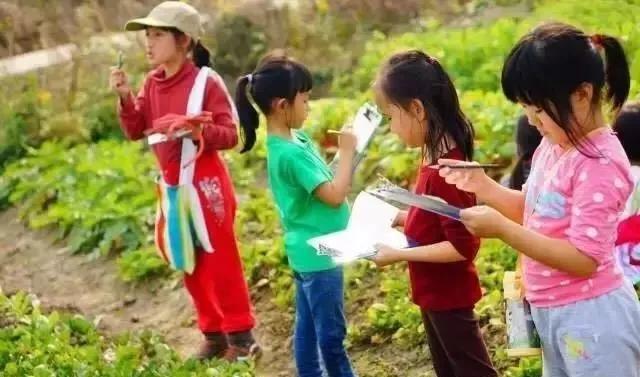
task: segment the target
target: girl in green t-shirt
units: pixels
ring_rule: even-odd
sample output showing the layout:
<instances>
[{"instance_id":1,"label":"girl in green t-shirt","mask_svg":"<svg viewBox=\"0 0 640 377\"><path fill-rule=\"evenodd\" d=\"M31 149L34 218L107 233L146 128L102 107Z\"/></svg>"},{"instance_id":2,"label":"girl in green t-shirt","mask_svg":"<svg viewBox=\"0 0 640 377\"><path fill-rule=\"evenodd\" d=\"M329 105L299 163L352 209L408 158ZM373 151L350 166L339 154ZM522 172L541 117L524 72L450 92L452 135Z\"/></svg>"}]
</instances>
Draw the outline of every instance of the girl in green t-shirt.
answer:
<instances>
[{"instance_id":1,"label":"girl in green t-shirt","mask_svg":"<svg viewBox=\"0 0 640 377\"><path fill-rule=\"evenodd\" d=\"M294 354L299 377L322 377L324 369L329 377L354 376L344 345L346 326L344 313L343 270L334 264L329 256L319 254L306 242L312 238L344 229L348 223L349 213L346 197L351 183L352 161L355 153L356 139L351 132L342 132L339 142L340 155L335 176L307 135L300 130L308 114L308 100L312 85L311 74L305 66L281 54L271 54L261 61L255 71L239 79L236 92L236 100L244 142L243 152L250 151L256 140L256 130L259 124L259 113L252 105L253 101L267 119L267 165L269 184L279 211L284 232L286 253L296 282L296 315L294 335Z\"/></svg>"}]
</instances>

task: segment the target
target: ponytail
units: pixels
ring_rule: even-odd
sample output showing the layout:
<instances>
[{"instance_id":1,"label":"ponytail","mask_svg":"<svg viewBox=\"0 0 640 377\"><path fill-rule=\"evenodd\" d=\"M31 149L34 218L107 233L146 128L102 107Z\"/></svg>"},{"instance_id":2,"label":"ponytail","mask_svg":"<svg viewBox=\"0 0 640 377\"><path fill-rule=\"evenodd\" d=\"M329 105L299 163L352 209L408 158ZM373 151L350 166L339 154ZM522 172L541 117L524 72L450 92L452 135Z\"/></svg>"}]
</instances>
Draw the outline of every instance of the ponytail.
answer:
<instances>
[{"instance_id":1,"label":"ponytail","mask_svg":"<svg viewBox=\"0 0 640 377\"><path fill-rule=\"evenodd\" d=\"M193 47L193 60L195 65L200 68L206 66L211 67L211 54L207 48L198 40Z\"/></svg>"},{"instance_id":2,"label":"ponytail","mask_svg":"<svg viewBox=\"0 0 640 377\"><path fill-rule=\"evenodd\" d=\"M577 148L580 153L590 158L600 157L601 153L596 146L587 139L582 138L584 130L577 123L570 99L572 94L583 84L589 84L593 87L592 107L601 106L603 100L611 102L613 112L618 113L628 96L630 84L629 66L622 46L615 38L598 34L590 36L574 26L561 23L548 23L537 27L521 39L508 55L502 70L502 86L505 96L514 103L521 103L538 107L545 111L566 134L571 144Z\"/></svg>"},{"instance_id":3,"label":"ponytail","mask_svg":"<svg viewBox=\"0 0 640 377\"><path fill-rule=\"evenodd\" d=\"M240 153L244 153L252 149L256 140L256 131L259 125L259 115L249 99L250 82L251 75L246 75L238 79L235 96L235 102L238 113L242 138L243 142L243 147Z\"/></svg>"},{"instance_id":4,"label":"ponytail","mask_svg":"<svg viewBox=\"0 0 640 377\"><path fill-rule=\"evenodd\" d=\"M195 65L199 68L201 68L205 66L212 67L211 60L211 54L209 50L198 40L192 39L190 44L190 48L192 55L192 59ZM171 32L176 39L183 38L187 35L184 32L174 27L160 28L164 30Z\"/></svg>"},{"instance_id":5,"label":"ponytail","mask_svg":"<svg viewBox=\"0 0 640 377\"><path fill-rule=\"evenodd\" d=\"M611 102L613 109L615 113L619 112L628 97L630 88L630 76L629 65L623 48L619 41L615 38L610 36L598 34L595 34L589 38L596 48L602 48L604 52L605 66L605 78L607 86L605 97L607 101Z\"/></svg>"}]
</instances>

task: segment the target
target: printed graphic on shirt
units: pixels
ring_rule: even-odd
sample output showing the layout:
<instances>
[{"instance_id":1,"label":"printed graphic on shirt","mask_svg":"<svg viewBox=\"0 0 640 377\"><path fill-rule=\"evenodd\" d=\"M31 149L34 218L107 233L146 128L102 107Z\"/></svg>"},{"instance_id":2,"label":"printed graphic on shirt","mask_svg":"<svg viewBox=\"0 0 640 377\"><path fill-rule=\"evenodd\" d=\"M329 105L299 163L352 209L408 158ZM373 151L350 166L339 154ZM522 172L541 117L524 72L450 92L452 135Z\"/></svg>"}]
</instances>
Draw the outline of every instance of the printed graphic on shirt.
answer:
<instances>
[{"instance_id":1,"label":"printed graphic on shirt","mask_svg":"<svg viewBox=\"0 0 640 377\"><path fill-rule=\"evenodd\" d=\"M223 223L225 215L224 201L224 197L222 193L220 181L218 177L206 177L199 182L199 187L206 199L206 205L208 209L214 213L217 225L221 225Z\"/></svg>"},{"instance_id":2,"label":"printed graphic on shirt","mask_svg":"<svg viewBox=\"0 0 640 377\"><path fill-rule=\"evenodd\" d=\"M541 217L547 217L555 219L560 219L565 217L566 213L565 206L567 202L566 198L558 192L550 191L540 193L539 198L536 204L536 213Z\"/></svg>"}]
</instances>

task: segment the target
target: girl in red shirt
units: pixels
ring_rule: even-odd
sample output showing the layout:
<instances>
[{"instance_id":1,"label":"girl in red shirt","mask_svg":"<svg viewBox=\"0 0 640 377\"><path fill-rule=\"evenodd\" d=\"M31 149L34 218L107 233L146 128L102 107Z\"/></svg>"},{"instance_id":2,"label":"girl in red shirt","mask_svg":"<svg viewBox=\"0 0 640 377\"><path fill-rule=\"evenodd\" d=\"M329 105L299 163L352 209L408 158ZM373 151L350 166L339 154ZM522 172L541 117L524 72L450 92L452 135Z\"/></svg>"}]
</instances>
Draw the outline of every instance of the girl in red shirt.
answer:
<instances>
[{"instance_id":1,"label":"girl in red shirt","mask_svg":"<svg viewBox=\"0 0 640 377\"><path fill-rule=\"evenodd\" d=\"M234 190L228 171L218 151L233 148L238 142L234 109L223 82L218 75L210 75L206 81L202 111L211 113L211 123L202 128L203 153L196 161L193 183L198 193L208 237L211 241L213 252L206 252L201 249L196 250L194 271L184 275L184 283L192 298L198 317L198 324L205 337L202 347L195 356L200 359L221 358L233 361L254 355L258 349L251 332L255 321L234 232L234 221L236 206ZM132 94L125 72L119 69L113 69L110 80L111 86L119 96L119 116L123 131L129 140L142 140L155 120L168 114L185 114L189 96L200 68L210 65L210 53L198 40L201 32L200 15L192 6L176 1L168 1L160 4L145 18L127 22L126 30L144 30L146 35L146 54L150 64L156 68L148 74L137 97ZM152 145L162 178L167 185L177 185L180 177L182 145L181 138Z\"/></svg>"},{"instance_id":2,"label":"girl in red shirt","mask_svg":"<svg viewBox=\"0 0 640 377\"><path fill-rule=\"evenodd\" d=\"M473 312L474 306L481 296L479 280L473 261L479 248L479 239L471 235L461 222L411 207L407 212L400 212L395 225L402 226L412 248L399 250L380 244L374 261L380 266L408 260L413 301L420 307L435 370L438 377L493 377L498 375L492 365ZM436 196L457 207L465 208L475 206L475 197L447 184L434 165L439 158L472 160L474 131L471 123L461 111L456 91L451 80L438 61L418 50L395 54L383 67L375 85L375 91L378 105L390 120L390 130L411 148L422 148L423 156L415 189L415 193Z\"/></svg>"}]
</instances>

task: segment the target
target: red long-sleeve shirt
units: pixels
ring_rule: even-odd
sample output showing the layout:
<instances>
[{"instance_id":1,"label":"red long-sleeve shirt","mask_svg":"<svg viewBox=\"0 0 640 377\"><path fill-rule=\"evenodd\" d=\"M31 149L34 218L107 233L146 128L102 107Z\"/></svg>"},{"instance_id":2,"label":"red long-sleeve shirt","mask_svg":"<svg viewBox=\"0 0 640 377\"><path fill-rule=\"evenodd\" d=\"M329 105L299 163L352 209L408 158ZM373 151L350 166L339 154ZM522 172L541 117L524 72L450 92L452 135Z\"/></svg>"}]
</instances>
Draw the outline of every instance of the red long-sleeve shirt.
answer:
<instances>
[{"instance_id":1,"label":"red long-sleeve shirt","mask_svg":"<svg viewBox=\"0 0 640 377\"><path fill-rule=\"evenodd\" d=\"M190 92L199 70L191 61L187 60L177 73L167 78L163 69L155 69L148 74L137 97L131 96L127 99L120 102L119 113L121 126L126 136L133 141L145 138L144 131L152 127L153 121L169 113L186 114L187 105ZM232 115L233 111L227 97L226 92L217 81L210 77L206 86L202 110L211 112L213 117L213 125L206 126L203 130L204 148L204 154L198 161L195 169L205 168L210 165L221 165L217 151L232 148L237 145L238 139L236 126ZM156 156L165 181L170 184L178 184L180 159L181 155L181 140L176 140L153 145L152 148Z\"/></svg>"},{"instance_id":2,"label":"red long-sleeve shirt","mask_svg":"<svg viewBox=\"0 0 640 377\"><path fill-rule=\"evenodd\" d=\"M462 223L430 212L410 207L405 224L405 234L414 246L424 246L446 241L451 242L456 249L467 260L451 263L436 263L414 262L409 263L409 268L413 301L423 309L432 310L449 310L473 307L481 296L481 290L477 272L473 261L479 249L479 239L470 234ZM440 197L452 205L462 208L466 208L475 205L475 197L471 194L460 191L455 186L447 184L438 171L425 165L421 167L415 189L416 193ZM442 158L463 160L464 156L460 150L454 148Z\"/></svg>"}]
</instances>

